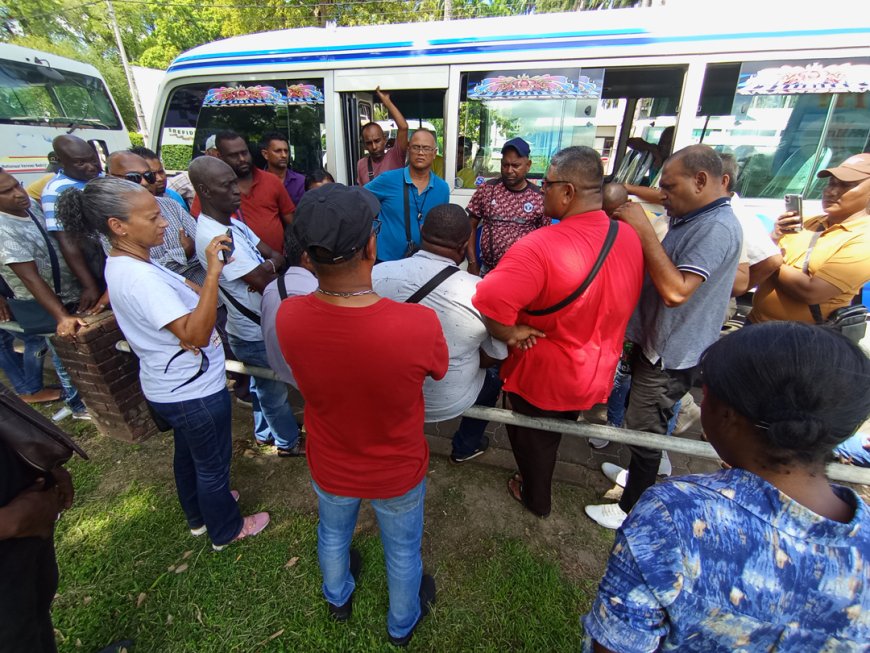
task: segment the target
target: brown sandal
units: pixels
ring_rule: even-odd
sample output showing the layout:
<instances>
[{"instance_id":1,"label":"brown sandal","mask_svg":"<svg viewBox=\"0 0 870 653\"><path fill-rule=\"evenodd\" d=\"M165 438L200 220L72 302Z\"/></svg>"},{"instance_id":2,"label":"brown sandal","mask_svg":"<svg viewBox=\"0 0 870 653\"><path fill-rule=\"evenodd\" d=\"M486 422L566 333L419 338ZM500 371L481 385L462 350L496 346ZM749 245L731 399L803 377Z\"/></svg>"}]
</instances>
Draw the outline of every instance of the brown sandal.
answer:
<instances>
[{"instance_id":1,"label":"brown sandal","mask_svg":"<svg viewBox=\"0 0 870 653\"><path fill-rule=\"evenodd\" d=\"M507 480L507 488L510 495L513 499L524 505L524 502L522 496L522 475L518 472Z\"/></svg>"}]
</instances>

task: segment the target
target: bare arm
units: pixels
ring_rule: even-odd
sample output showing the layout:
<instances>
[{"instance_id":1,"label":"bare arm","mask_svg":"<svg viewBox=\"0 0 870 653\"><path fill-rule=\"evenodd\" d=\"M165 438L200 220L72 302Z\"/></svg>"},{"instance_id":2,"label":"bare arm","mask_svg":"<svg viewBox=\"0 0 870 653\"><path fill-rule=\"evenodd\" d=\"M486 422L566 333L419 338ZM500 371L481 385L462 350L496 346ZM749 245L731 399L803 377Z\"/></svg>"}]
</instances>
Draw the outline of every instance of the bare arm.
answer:
<instances>
[{"instance_id":1,"label":"bare arm","mask_svg":"<svg viewBox=\"0 0 870 653\"><path fill-rule=\"evenodd\" d=\"M782 256L777 254L755 264L750 266L749 271L749 288L756 288L778 270L783 262Z\"/></svg>"},{"instance_id":2,"label":"bare arm","mask_svg":"<svg viewBox=\"0 0 870 653\"><path fill-rule=\"evenodd\" d=\"M629 224L637 233L640 239L647 270L658 292L666 306L675 307L684 304L693 294L703 281L703 277L694 273L679 270L670 259L656 236L655 232L642 207L638 204L629 202L618 208L615 213L615 217Z\"/></svg>"},{"instance_id":3,"label":"bare arm","mask_svg":"<svg viewBox=\"0 0 870 653\"><path fill-rule=\"evenodd\" d=\"M389 116L397 124L397 131L396 144L402 152L407 152L409 141L408 135L409 129L409 125L401 112L391 100L389 93L382 91L378 86L375 91L380 101L387 108Z\"/></svg>"},{"instance_id":4,"label":"bare arm","mask_svg":"<svg viewBox=\"0 0 870 653\"><path fill-rule=\"evenodd\" d=\"M62 336L73 335L85 322L74 316L70 316L53 290L40 276L35 262L30 261L19 263L8 264L35 299L57 322L57 334Z\"/></svg>"},{"instance_id":5,"label":"bare arm","mask_svg":"<svg viewBox=\"0 0 870 653\"><path fill-rule=\"evenodd\" d=\"M749 290L749 263L739 263L737 269L734 282L732 286L731 297L737 297L743 295Z\"/></svg>"},{"instance_id":6,"label":"bare arm","mask_svg":"<svg viewBox=\"0 0 870 653\"><path fill-rule=\"evenodd\" d=\"M256 291L262 293L267 285L278 276L277 271L282 269L285 263L284 257L270 248L262 239L257 246L259 252L264 257L265 261L245 275L241 279Z\"/></svg>"},{"instance_id":7,"label":"bare arm","mask_svg":"<svg viewBox=\"0 0 870 653\"><path fill-rule=\"evenodd\" d=\"M62 231L52 232L58 243L61 252L69 267L80 283L82 288L78 310L81 314L96 307L100 297L100 291L96 280L88 267L81 250L74 237Z\"/></svg>"},{"instance_id":8,"label":"bare arm","mask_svg":"<svg viewBox=\"0 0 870 653\"><path fill-rule=\"evenodd\" d=\"M639 198L641 201L653 204L662 204L663 200L662 193L660 189L653 187L640 186L631 184L624 184L626 190L629 194Z\"/></svg>"},{"instance_id":9,"label":"bare arm","mask_svg":"<svg viewBox=\"0 0 870 653\"><path fill-rule=\"evenodd\" d=\"M480 364L480 368L487 369L496 365L502 362L502 360L493 357L486 353L483 349L479 349Z\"/></svg>"},{"instance_id":10,"label":"bare arm","mask_svg":"<svg viewBox=\"0 0 870 653\"><path fill-rule=\"evenodd\" d=\"M782 265L774 282L775 287L795 299L809 305L822 303L834 298L841 293L840 289L819 277L812 277L789 265Z\"/></svg>"},{"instance_id":11,"label":"bare arm","mask_svg":"<svg viewBox=\"0 0 870 653\"><path fill-rule=\"evenodd\" d=\"M468 263L467 270L470 274L479 275L480 273L480 263L477 258L477 253L476 248L477 240L476 236L478 227L480 220L470 215L471 228L471 235L468 241L466 252L466 256Z\"/></svg>"},{"instance_id":12,"label":"bare arm","mask_svg":"<svg viewBox=\"0 0 870 653\"><path fill-rule=\"evenodd\" d=\"M58 515L66 505L67 498L59 483L46 489L46 479L38 479L34 484L20 493L9 503L0 509L0 540L29 537L50 538Z\"/></svg>"},{"instance_id":13,"label":"bare arm","mask_svg":"<svg viewBox=\"0 0 870 653\"><path fill-rule=\"evenodd\" d=\"M286 226L289 226L293 224L295 210L280 216L283 224Z\"/></svg>"},{"instance_id":14,"label":"bare arm","mask_svg":"<svg viewBox=\"0 0 870 653\"><path fill-rule=\"evenodd\" d=\"M492 336L512 347L517 347L524 350L531 349L536 343L537 337L546 338L546 333L524 324L509 325L503 324L491 318L484 316L484 321L487 329Z\"/></svg>"},{"instance_id":15,"label":"bare arm","mask_svg":"<svg viewBox=\"0 0 870 653\"><path fill-rule=\"evenodd\" d=\"M206 248L207 269L205 281L199 292L199 301L192 312L179 318L168 324L166 328L176 336L185 348L205 347L209 343L216 319L217 312L218 280L224 264L218 255L219 251L229 251L228 245L230 238L223 234L214 238Z\"/></svg>"}]
</instances>

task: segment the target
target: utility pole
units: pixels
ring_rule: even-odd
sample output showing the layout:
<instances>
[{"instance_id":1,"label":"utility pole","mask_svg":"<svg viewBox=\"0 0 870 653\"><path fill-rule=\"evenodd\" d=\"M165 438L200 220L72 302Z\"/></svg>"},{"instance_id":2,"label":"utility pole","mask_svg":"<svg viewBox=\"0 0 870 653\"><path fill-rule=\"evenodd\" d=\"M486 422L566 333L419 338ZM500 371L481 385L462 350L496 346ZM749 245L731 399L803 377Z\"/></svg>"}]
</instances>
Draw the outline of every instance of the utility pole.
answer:
<instances>
[{"instance_id":1,"label":"utility pole","mask_svg":"<svg viewBox=\"0 0 870 653\"><path fill-rule=\"evenodd\" d=\"M148 135L147 127L139 96L138 91L132 71L127 58L119 27L111 0L106 0L108 8L108 15L113 29L122 63L128 83L135 109L139 131L147 143Z\"/></svg>"},{"instance_id":2,"label":"utility pole","mask_svg":"<svg viewBox=\"0 0 870 653\"><path fill-rule=\"evenodd\" d=\"M444 0L444 11L443 18L446 22L452 19L452 0Z\"/></svg>"}]
</instances>

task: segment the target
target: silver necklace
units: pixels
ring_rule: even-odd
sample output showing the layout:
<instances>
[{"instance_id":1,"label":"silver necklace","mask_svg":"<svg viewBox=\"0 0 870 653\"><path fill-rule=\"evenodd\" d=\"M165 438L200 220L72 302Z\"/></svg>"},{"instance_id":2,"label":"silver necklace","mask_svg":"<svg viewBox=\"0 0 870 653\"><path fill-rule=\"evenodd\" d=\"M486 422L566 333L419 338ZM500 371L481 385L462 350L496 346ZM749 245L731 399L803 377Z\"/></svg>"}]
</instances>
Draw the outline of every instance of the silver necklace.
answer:
<instances>
[{"instance_id":1,"label":"silver necklace","mask_svg":"<svg viewBox=\"0 0 870 653\"><path fill-rule=\"evenodd\" d=\"M373 289L362 290L358 291L346 292L339 292L329 291L318 287L316 291L327 296L347 298L348 297L353 297L366 295L376 293Z\"/></svg>"}]
</instances>

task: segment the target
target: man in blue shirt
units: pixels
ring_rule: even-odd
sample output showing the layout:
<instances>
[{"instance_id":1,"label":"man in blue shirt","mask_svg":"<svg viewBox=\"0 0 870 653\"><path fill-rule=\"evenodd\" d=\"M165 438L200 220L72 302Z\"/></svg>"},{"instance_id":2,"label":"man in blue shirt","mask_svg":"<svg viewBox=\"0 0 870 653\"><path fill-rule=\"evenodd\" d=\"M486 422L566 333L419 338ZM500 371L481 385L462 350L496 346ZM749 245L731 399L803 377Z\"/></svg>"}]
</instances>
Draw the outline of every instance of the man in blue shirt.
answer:
<instances>
[{"instance_id":1,"label":"man in blue shirt","mask_svg":"<svg viewBox=\"0 0 870 653\"><path fill-rule=\"evenodd\" d=\"M382 227L378 236L377 249L379 261L398 260L413 253L420 245L420 229L424 217L431 208L449 202L449 185L431 171L437 150L436 136L428 130L420 129L411 137L409 149L409 163L407 167L382 173L364 187L377 197L381 204L380 220Z\"/></svg>"}]
</instances>

